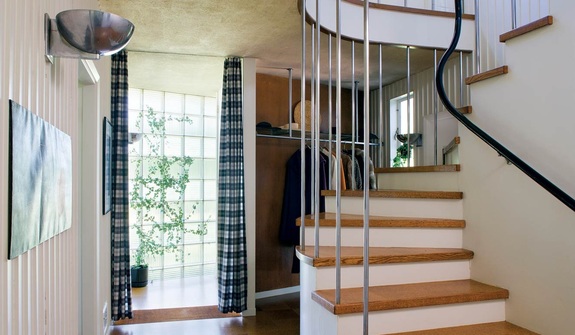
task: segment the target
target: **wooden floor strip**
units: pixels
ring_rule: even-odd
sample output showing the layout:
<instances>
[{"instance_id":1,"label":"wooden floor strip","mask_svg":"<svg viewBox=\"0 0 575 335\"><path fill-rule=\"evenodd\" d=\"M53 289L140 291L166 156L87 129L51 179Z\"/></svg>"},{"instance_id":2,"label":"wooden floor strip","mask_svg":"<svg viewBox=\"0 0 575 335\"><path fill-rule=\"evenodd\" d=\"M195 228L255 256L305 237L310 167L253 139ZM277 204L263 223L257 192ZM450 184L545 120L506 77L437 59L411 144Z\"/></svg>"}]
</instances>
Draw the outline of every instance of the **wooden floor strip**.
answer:
<instances>
[{"instance_id":1,"label":"wooden floor strip","mask_svg":"<svg viewBox=\"0 0 575 335\"><path fill-rule=\"evenodd\" d=\"M453 248L422 248L400 247L369 247L369 264L390 264L459 260L468 260L473 258L473 252L465 249ZM298 258L306 263L315 267L324 267L335 266L336 262L336 251L334 246L320 246L318 259L314 257L315 250L314 246L307 246L303 252L299 246L296 249ZM363 265L363 247L341 247L341 265Z\"/></svg>"},{"instance_id":2,"label":"wooden floor strip","mask_svg":"<svg viewBox=\"0 0 575 335\"><path fill-rule=\"evenodd\" d=\"M148 323L164 322L188 320L209 319L220 318L237 317L242 315L238 313L230 313L224 314L219 311L217 306L200 306L196 307L168 308L161 309L139 310L133 311L133 318L116 321L113 323L116 325L122 325Z\"/></svg>"},{"instance_id":3,"label":"wooden floor strip","mask_svg":"<svg viewBox=\"0 0 575 335\"><path fill-rule=\"evenodd\" d=\"M429 218L392 217L388 216L370 216L369 225L374 228L459 228L465 228L465 220L455 219ZM363 215L347 214L341 214L342 227L363 227L364 223L363 219ZM336 227L336 213L320 213L320 227ZM315 226L315 221L313 215L306 215L306 226ZM297 226L301 226L301 221L299 217L296 221Z\"/></svg>"},{"instance_id":4,"label":"wooden floor strip","mask_svg":"<svg viewBox=\"0 0 575 335\"><path fill-rule=\"evenodd\" d=\"M415 199L463 199L463 192L447 191L427 191L405 190L370 190L370 197L377 198L392 198ZM343 197L363 197L363 190L346 190L341 192ZM335 196L335 190L324 190L320 193L324 196Z\"/></svg>"},{"instance_id":5,"label":"wooden floor strip","mask_svg":"<svg viewBox=\"0 0 575 335\"><path fill-rule=\"evenodd\" d=\"M509 66L505 65L500 67L468 77L467 77L465 81L466 85L470 85L477 82L498 76L509 73L508 72L508 67Z\"/></svg>"},{"instance_id":6,"label":"wooden floor strip","mask_svg":"<svg viewBox=\"0 0 575 335\"><path fill-rule=\"evenodd\" d=\"M456 280L454 281L432 282L413 284L378 286L369 287L369 311L377 311L421 307L472 302L505 299L509 298L509 292L505 289L480 283L472 280ZM335 315L358 313L363 312L363 288L356 288L341 289L341 304L335 304L335 290L320 290L312 293L312 299Z\"/></svg>"},{"instance_id":7,"label":"wooden floor strip","mask_svg":"<svg viewBox=\"0 0 575 335\"><path fill-rule=\"evenodd\" d=\"M460 171L460 164L455 164L453 165L438 165L426 166L404 167L377 168L373 170L376 173L409 173L432 172L456 172Z\"/></svg>"},{"instance_id":8,"label":"wooden floor strip","mask_svg":"<svg viewBox=\"0 0 575 335\"><path fill-rule=\"evenodd\" d=\"M553 16L547 16L522 26L500 35L500 42L505 42L513 38L526 34L530 32L553 24Z\"/></svg>"},{"instance_id":9,"label":"wooden floor strip","mask_svg":"<svg viewBox=\"0 0 575 335\"><path fill-rule=\"evenodd\" d=\"M493 323L487 323L474 325L428 330L387 334L388 335L538 335L538 334L507 322L495 322Z\"/></svg>"}]
</instances>

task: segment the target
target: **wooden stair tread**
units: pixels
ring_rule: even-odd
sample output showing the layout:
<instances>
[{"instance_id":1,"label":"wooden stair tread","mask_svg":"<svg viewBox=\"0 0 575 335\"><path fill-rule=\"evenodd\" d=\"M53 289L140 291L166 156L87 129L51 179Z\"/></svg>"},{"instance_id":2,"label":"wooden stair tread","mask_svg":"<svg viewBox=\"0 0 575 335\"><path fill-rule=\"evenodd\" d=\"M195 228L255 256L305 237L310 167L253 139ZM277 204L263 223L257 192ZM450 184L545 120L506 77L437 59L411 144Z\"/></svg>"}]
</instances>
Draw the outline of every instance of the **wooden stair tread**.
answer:
<instances>
[{"instance_id":1,"label":"wooden stair tread","mask_svg":"<svg viewBox=\"0 0 575 335\"><path fill-rule=\"evenodd\" d=\"M553 16L547 16L522 26L500 35L500 42L505 42L511 39L522 35L541 28L553 24Z\"/></svg>"},{"instance_id":2,"label":"wooden stair tread","mask_svg":"<svg viewBox=\"0 0 575 335\"><path fill-rule=\"evenodd\" d=\"M465 249L455 248L424 248L402 247L369 247L369 264L385 264L440 261L459 260L468 260L473 258L473 252ZM314 258L314 254L315 250L314 246L307 246L303 252L299 246L296 249L297 257L306 263L315 267L320 267L335 266L336 263L335 246L319 246L319 258ZM363 265L363 247L347 247L341 247L341 265Z\"/></svg>"},{"instance_id":3,"label":"wooden stair tread","mask_svg":"<svg viewBox=\"0 0 575 335\"><path fill-rule=\"evenodd\" d=\"M378 168L374 169L374 173L408 173L431 172L460 172L460 164L455 164L453 165L442 165L422 166L410 167L382 168Z\"/></svg>"},{"instance_id":4,"label":"wooden stair tread","mask_svg":"<svg viewBox=\"0 0 575 335\"><path fill-rule=\"evenodd\" d=\"M472 110L472 106L462 106L464 107L460 107L456 109L462 114L471 114L473 109Z\"/></svg>"},{"instance_id":5,"label":"wooden stair tread","mask_svg":"<svg viewBox=\"0 0 575 335\"><path fill-rule=\"evenodd\" d=\"M508 73L508 67L509 66L505 65L500 67L487 71L468 77L465 80L466 85L470 85L477 82Z\"/></svg>"},{"instance_id":6,"label":"wooden stair tread","mask_svg":"<svg viewBox=\"0 0 575 335\"><path fill-rule=\"evenodd\" d=\"M428 191L406 190L370 190L369 197L376 198L392 198L415 199L463 199L463 192L447 191ZM363 197L363 190L346 190L341 192L342 197ZM336 190L324 190L320 193L324 196L336 196Z\"/></svg>"},{"instance_id":7,"label":"wooden stair tread","mask_svg":"<svg viewBox=\"0 0 575 335\"><path fill-rule=\"evenodd\" d=\"M465 228L465 220L455 219L429 218L415 218L403 217L381 216L372 216L369 217L369 226L375 228ZM342 227L364 227L363 215L359 214L341 214L341 223ZM336 213L319 213L320 227L336 227ZM313 215L306 215L306 226L310 227L315 225L315 220ZM297 226L301 226L301 220L299 217L296 221Z\"/></svg>"},{"instance_id":8,"label":"wooden stair tread","mask_svg":"<svg viewBox=\"0 0 575 335\"><path fill-rule=\"evenodd\" d=\"M507 322L494 322L492 323L488 323L464 326L444 328L438 329L417 331L388 334L386 335L538 335L538 334Z\"/></svg>"},{"instance_id":9,"label":"wooden stair tread","mask_svg":"<svg viewBox=\"0 0 575 335\"><path fill-rule=\"evenodd\" d=\"M432 282L412 284L377 286L369 287L369 311L377 311L421 307L502 299L506 299L510 296L508 290L470 280L456 280L452 281ZM335 304L335 290L319 290L312 293L312 299L332 313L337 315L342 314L361 313L363 309L363 289L359 287L341 289L341 304Z\"/></svg>"}]
</instances>

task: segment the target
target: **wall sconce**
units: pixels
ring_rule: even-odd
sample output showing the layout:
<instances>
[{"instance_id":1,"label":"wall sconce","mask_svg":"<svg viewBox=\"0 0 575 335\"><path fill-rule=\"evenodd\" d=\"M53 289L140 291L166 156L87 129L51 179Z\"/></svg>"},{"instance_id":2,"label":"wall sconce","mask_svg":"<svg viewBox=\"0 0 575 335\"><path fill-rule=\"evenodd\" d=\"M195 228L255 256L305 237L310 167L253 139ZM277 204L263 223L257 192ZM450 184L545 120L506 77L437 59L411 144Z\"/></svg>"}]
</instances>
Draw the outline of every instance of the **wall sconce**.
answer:
<instances>
[{"instance_id":1,"label":"wall sconce","mask_svg":"<svg viewBox=\"0 0 575 335\"><path fill-rule=\"evenodd\" d=\"M123 49L129 43L134 31L134 25L129 21L115 14L93 10L78 9L80 10L69 10L58 13L55 19L51 19L48 14L44 14L45 36L46 48L45 52L47 60L53 63L53 58L58 57L88 59L98 59L102 56L111 55Z\"/></svg>"}]
</instances>

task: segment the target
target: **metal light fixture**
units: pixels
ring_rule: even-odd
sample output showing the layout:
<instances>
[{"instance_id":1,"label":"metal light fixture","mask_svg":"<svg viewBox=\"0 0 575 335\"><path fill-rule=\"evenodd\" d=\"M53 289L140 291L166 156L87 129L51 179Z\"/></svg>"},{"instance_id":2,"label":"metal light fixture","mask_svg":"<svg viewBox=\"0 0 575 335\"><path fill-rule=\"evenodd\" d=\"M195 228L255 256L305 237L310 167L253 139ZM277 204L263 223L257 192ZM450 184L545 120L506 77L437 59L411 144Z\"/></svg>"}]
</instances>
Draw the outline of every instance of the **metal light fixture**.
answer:
<instances>
[{"instance_id":1,"label":"metal light fixture","mask_svg":"<svg viewBox=\"0 0 575 335\"><path fill-rule=\"evenodd\" d=\"M44 15L46 48L45 53L48 60L53 63L53 57L77 58L86 59L98 59L102 56L111 55L123 49L129 43L134 31L134 26L130 21L114 14L95 10L79 9L63 11L57 14L55 19L51 19L48 14Z\"/></svg>"}]
</instances>

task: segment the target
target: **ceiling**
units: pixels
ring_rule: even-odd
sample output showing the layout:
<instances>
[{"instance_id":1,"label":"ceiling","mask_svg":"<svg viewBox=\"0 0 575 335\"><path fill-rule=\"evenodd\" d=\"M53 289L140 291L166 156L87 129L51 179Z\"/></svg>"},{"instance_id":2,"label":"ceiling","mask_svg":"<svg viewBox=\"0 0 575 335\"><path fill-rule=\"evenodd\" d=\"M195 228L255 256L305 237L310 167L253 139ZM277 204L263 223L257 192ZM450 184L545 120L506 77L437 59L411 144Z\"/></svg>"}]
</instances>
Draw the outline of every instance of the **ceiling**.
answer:
<instances>
[{"instance_id":1,"label":"ceiling","mask_svg":"<svg viewBox=\"0 0 575 335\"><path fill-rule=\"evenodd\" d=\"M132 39L128 46L130 86L134 87L215 97L221 86L224 59L229 56L250 57L256 59L257 72L287 77L287 68L293 68L294 78L301 78L301 17L297 6L298 0L231 0L225 1L207 0L100 0L101 9L124 17L133 22L136 28ZM388 83L406 77L406 48L393 46L383 46L383 82ZM433 66L432 50L412 49L410 66L412 74ZM351 41L342 41L342 82L346 88L351 82ZM363 44L355 43L355 78L363 87ZM376 85L378 80L378 47L373 45L370 49L370 63L375 64L370 72L371 86ZM322 64L328 64L328 38L325 34L320 42L322 49ZM322 80L328 79L328 66L322 65ZM307 46L308 59L312 59ZM335 39L333 39L333 50L335 50ZM308 43L310 32L307 28ZM311 72L308 67L307 78Z\"/></svg>"}]
</instances>

